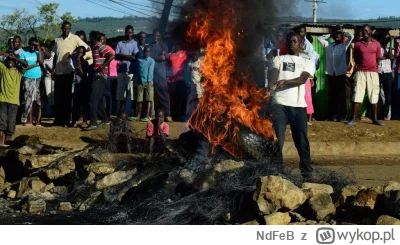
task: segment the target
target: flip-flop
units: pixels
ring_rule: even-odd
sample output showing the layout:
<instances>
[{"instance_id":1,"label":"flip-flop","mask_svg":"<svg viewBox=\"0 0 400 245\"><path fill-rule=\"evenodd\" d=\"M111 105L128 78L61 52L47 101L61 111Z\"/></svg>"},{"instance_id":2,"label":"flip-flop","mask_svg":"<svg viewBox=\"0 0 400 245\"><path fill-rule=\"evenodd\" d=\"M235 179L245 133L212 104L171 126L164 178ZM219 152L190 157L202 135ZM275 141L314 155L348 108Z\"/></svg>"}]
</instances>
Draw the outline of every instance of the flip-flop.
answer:
<instances>
[{"instance_id":1,"label":"flip-flop","mask_svg":"<svg viewBox=\"0 0 400 245\"><path fill-rule=\"evenodd\" d=\"M151 120L148 118L142 118L141 121L144 122L149 122Z\"/></svg>"},{"instance_id":2,"label":"flip-flop","mask_svg":"<svg viewBox=\"0 0 400 245\"><path fill-rule=\"evenodd\" d=\"M42 127L42 125L40 124L36 124L36 127Z\"/></svg>"},{"instance_id":3,"label":"flip-flop","mask_svg":"<svg viewBox=\"0 0 400 245\"><path fill-rule=\"evenodd\" d=\"M135 117L129 117L128 120L133 121L137 121L137 118Z\"/></svg>"},{"instance_id":4,"label":"flip-flop","mask_svg":"<svg viewBox=\"0 0 400 245\"><path fill-rule=\"evenodd\" d=\"M31 123L25 123L24 126L33 126L33 124Z\"/></svg>"},{"instance_id":5,"label":"flip-flop","mask_svg":"<svg viewBox=\"0 0 400 245\"><path fill-rule=\"evenodd\" d=\"M356 122L354 121L351 121L344 123L348 126L352 126L356 125Z\"/></svg>"},{"instance_id":6,"label":"flip-flop","mask_svg":"<svg viewBox=\"0 0 400 245\"><path fill-rule=\"evenodd\" d=\"M384 123L378 121L374 121L373 124L379 126L384 126Z\"/></svg>"}]
</instances>

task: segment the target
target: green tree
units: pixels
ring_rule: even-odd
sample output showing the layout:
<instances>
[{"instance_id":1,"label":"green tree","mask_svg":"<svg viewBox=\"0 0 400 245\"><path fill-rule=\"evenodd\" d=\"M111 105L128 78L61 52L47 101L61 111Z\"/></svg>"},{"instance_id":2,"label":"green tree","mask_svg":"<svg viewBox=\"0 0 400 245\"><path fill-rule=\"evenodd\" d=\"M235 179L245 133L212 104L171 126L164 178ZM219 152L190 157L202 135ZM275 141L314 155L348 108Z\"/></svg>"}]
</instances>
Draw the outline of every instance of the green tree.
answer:
<instances>
[{"instance_id":1,"label":"green tree","mask_svg":"<svg viewBox=\"0 0 400 245\"><path fill-rule=\"evenodd\" d=\"M38 22L38 18L34 15L30 14L24 9L21 10L17 9L11 14L3 15L0 19L0 36L2 43L10 37L15 35L19 35L26 39L30 35L37 35L35 28Z\"/></svg>"},{"instance_id":2,"label":"green tree","mask_svg":"<svg viewBox=\"0 0 400 245\"><path fill-rule=\"evenodd\" d=\"M50 3L48 4L44 4L38 7L39 15L39 21L40 25L39 27L41 31L42 41L46 43L54 39L55 35L60 31L62 21L68 21L74 24L78 21L69 11L61 15L62 16L57 15L57 10L60 4L56 3Z\"/></svg>"},{"instance_id":3,"label":"green tree","mask_svg":"<svg viewBox=\"0 0 400 245\"><path fill-rule=\"evenodd\" d=\"M68 21L74 24L78 21L70 12L66 12L58 16L57 11L59 7L59 3L49 3L47 4L42 4L37 7L37 13L30 14L26 9L16 10L12 13L1 16L0 21L0 40L2 44L10 37L16 35L20 35L25 42L30 36L36 37L41 41L47 43L51 42L60 30L62 21Z\"/></svg>"}]
</instances>

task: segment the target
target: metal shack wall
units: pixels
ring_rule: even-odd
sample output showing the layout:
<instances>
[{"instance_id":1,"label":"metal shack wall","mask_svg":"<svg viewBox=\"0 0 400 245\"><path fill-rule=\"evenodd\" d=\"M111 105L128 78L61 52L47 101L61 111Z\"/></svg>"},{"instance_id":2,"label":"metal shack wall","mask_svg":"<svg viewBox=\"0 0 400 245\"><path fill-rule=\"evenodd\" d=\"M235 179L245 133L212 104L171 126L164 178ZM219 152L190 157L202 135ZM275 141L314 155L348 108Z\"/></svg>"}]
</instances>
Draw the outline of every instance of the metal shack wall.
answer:
<instances>
[{"instance_id":1,"label":"metal shack wall","mask_svg":"<svg viewBox=\"0 0 400 245\"><path fill-rule=\"evenodd\" d=\"M317 118L322 119L326 119L328 115L328 96L327 81L327 77L325 73L326 63L326 54L325 49L322 45L318 40L318 36L313 36L313 45L314 49L320 56L320 66L316 74L317 79L316 84L316 94L315 101L313 101L315 113Z\"/></svg>"}]
</instances>

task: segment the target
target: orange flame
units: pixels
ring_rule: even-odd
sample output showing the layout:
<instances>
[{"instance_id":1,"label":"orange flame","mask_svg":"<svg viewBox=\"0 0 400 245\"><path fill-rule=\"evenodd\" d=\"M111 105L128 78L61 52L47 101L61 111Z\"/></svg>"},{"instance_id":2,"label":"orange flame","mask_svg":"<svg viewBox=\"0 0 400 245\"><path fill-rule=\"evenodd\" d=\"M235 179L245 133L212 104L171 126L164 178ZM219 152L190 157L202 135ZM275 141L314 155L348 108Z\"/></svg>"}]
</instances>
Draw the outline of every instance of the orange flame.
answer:
<instances>
[{"instance_id":1,"label":"orange flame","mask_svg":"<svg viewBox=\"0 0 400 245\"><path fill-rule=\"evenodd\" d=\"M239 129L238 123L247 127L253 132L263 136L267 139L275 142L276 138L271 121L260 117L258 113L264 104L269 99L270 95L265 89L258 89L255 81L240 81L234 74L235 70L236 52L237 49L234 42L233 35L241 36L245 35L244 30L234 32L236 23L234 11L230 8L223 17L216 14L211 11L203 15L197 13L191 23L187 35L190 40L197 40L206 46L206 54L201 64L202 73L204 78L204 92L198 107L189 120L189 124L193 130L201 132L209 141L214 146L221 146L227 151L235 156L240 156L240 149L238 145ZM222 28L212 28L216 24L224 27Z\"/></svg>"}]
</instances>

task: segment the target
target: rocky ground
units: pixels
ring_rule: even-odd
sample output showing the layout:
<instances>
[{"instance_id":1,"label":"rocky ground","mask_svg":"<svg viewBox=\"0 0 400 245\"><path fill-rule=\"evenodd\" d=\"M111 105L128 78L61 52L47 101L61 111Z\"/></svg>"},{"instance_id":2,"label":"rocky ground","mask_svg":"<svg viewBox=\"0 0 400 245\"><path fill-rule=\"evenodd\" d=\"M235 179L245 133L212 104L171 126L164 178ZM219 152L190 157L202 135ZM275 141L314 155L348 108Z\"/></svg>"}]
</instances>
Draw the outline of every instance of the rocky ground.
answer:
<instances>
[{"instance_id":1,"label":"rocky ground","mask_svg":"<svg viewBox=\"0 0 400 245\"><path fill-rule=\"evenodd\" d=\"M152 156L140 152L144 149L144 124L133 123L137 146L135 154L112 153L106 150L107 128L90 132L83 132L78 129L52 128L18 127L16 138L12 146L0 148L0 224L110 224L288 224L399 224L400 208L399 160L396 156L376 157L350 157L344 158L320 157L314 160L315 176L306 182L301 178L296 167L297 159L286 159L288 169L282 172L268 162L257 162L250 159L242 161L218 150L212 155L207 143L200 141L193 145L178 139L179 134L187 130L183 123L171 123L171 144L165 154ZM351 129L339 124L316 122L310 129L310 138L315 141L320 134L319 140L380 141L384 138L389 141L396 141L398 136L395 131L398 123L394 122L385 129L363 123Z\"/></svg>"}]
</instances>

